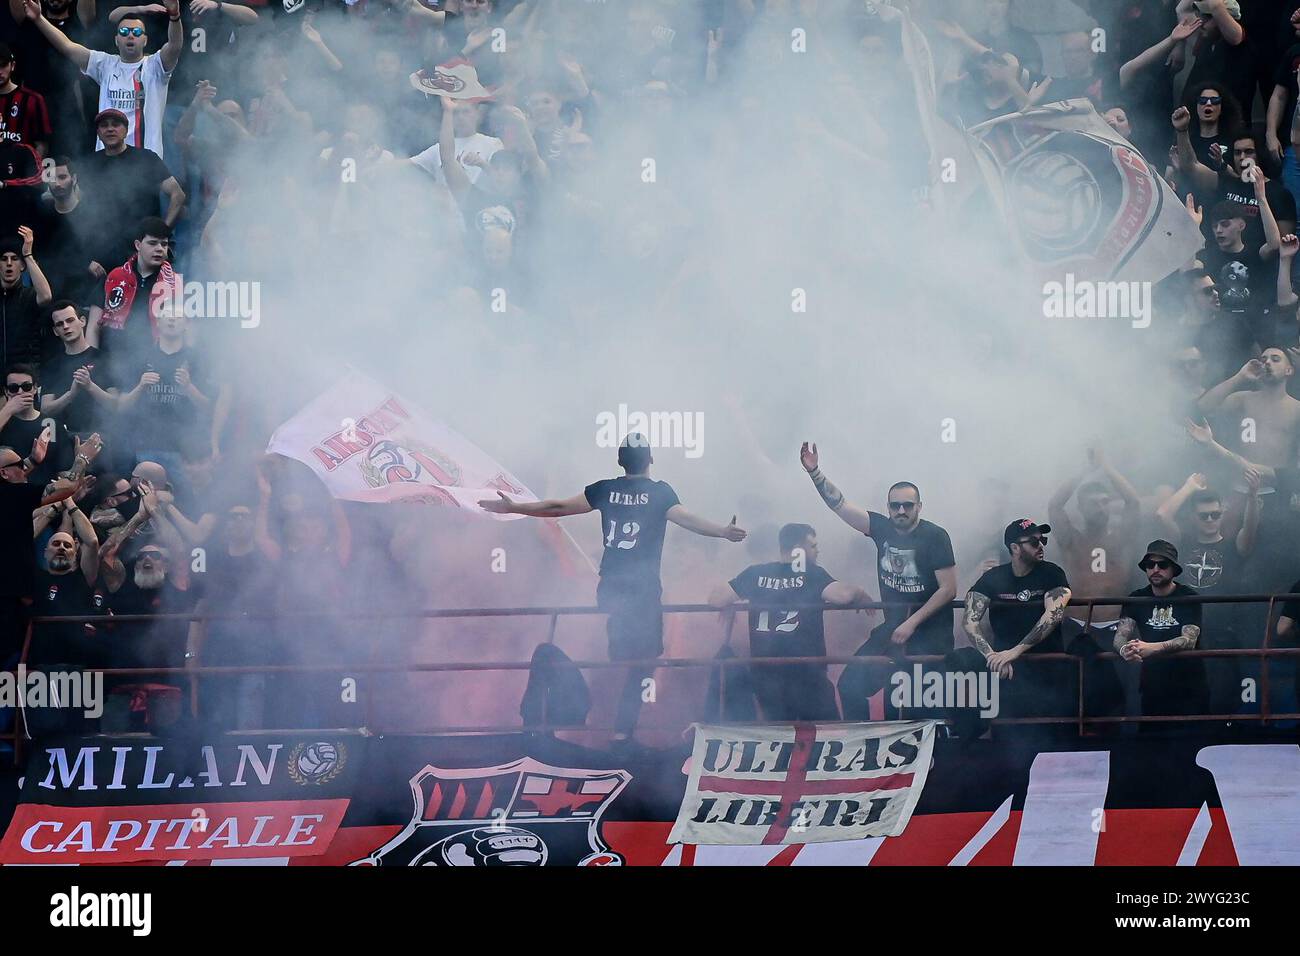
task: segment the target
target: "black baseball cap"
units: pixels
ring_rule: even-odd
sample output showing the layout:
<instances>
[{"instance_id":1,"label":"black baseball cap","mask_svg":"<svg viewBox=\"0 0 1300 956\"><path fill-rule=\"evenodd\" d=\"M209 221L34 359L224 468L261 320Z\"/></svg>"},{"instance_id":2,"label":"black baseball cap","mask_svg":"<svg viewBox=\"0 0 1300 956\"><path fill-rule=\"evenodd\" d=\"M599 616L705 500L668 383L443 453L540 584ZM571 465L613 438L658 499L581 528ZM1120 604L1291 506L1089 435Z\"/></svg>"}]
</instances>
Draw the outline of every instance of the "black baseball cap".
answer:
<instances>
[{"instance_id":1,"label":"black baseball cap","mask_svg":"<svg viewBox=\"0 0 1300 956\"><path fill-rule=\"evenodd\" d=\"M1180 576L1183 570L1178 561L1178 555L1176 547L1168 540L1158 539L1149 543L1139 564L1139 568L1145 571L1145 565L1149 557L1164 558L1173 564L1175 572L1174 577Z\"/></svg>"},{"instance_id":2,"label":"black baseball cap","mask_svg":"<svg viewBox=\"0 0 1300 956\"><path fill-rule=\"evenodd\" d=\"M1026 535L1037 534L1048 534L1052 530L1049 524L1038 524L1027 517L1011 522L1004 531L1004 545L1008 546Z\"/></svg>"}]
</instances>

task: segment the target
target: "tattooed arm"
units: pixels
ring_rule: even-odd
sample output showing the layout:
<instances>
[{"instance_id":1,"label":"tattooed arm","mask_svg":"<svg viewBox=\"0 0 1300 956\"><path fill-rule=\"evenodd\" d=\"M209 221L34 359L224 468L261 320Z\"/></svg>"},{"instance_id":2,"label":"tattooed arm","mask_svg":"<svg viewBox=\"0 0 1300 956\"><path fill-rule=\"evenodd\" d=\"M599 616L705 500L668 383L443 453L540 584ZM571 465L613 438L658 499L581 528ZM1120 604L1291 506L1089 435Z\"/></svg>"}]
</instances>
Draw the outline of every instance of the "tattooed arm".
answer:
<instances>
[{"instance_id":1,"label":"tattooed arm","mask_svg":"<svg viewBox=\"0 0 1300 956\"><path fill-rule=\"evenodd\" d=\"M972 590L966 596L962 627L973 647L987 659L994 654L990 641L992 629L986 616L989 603L989 597Z\"/></svg>"},{"instance_id":2,"label":"tattooed arm","mask_svg":"<svg viewBox=\"0 0 1300 956\"><path fill-rule=\"evenodd\" d=\"M800 455L802 464L812 480L815 487L828 507L840 517L845 523L864 534L870 534L870 517L869 513L847 502L842 493L818 468L818 454L816 445L805 442L802 447Z\"/></svg>"},{"instance_id":3,"label":"tattooed arm","mask_svg":"<svg viewBox=\"0 0 1300 956\"><path fill-rule=\"evenodd\" d=\"M1026 650L1038 644L1061 623L1071 596L1070 588L1058 587L1047 592L1044 598L1044 612L1036 624L1017 646Z\"/></svg>"},{"instance_id":4,"label":"tattooed arm","mask_svg":"<svg viewBox=\"0 0 1300 956\"><path fill-rule=\"evenodd\" d=\"M1126 653L1125 648L1132 640L1137 625L1134 619L1127 617L1121 617L1116 629L1116 634L1114 642L1114 650L1126 660L1131 661L1138 659Z\"/></svg>"},{"instance_id":5,"label":"tattooed arm","mask_svg":"<svg viewBox=\"0 0 1300 956\"><path fill-rule=\"evenodd\" d=\"M1069 587L1056 587L1047 592L1044 598L1044 612L1030 631L1015 647L993 654L988 660L989 667L1005 677L1013 677L1011 664L1029 650L1040 642L1060 624L1071 596Z\"/></svg>"}]
</instances>

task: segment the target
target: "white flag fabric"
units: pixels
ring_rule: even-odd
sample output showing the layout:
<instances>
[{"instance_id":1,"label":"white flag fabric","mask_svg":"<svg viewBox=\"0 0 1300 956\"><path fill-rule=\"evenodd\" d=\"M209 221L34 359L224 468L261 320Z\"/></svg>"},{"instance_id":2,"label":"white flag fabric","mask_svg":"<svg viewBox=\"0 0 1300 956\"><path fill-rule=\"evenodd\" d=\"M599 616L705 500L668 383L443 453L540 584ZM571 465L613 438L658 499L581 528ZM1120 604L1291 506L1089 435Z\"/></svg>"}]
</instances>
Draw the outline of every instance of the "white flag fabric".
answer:
<instances>
[{"instance_id":1,"label":"white flag fabric","mask_svg":"<svg viewBox=\"0 0 1300 956\"><path fill-rule=\"evenodd\" d=\"M1089 280L1158 282L1190 260L1202 244L1201 232L1178 197L1137 149L1108 125L1088 100L1074 99L992 119L968 130L1022 256L1040 278L1058 280L1067 272Z\"/></svg>"},{"instance_id":2,"label":"white flag fabric","mask_svg":"<svg viewBox=\"0 0 1300 956\"><path fill-rule=\"evenodd\" d=\"M428 418L407 400L356 371L351 371L274 431L266 451L297 459L312 468L336 499L371 503L416 502L457 507L505 521L522 516L486 513L476 503L482 499L496 499L500 490L515 500L534 501L538 499L522 482L471 442L447 426Z\"/></svg>"},{"instance_id":3,"label":"white flag fabric","mask_svg":"<svg viewBox=\"0 0 1300 956\"><path fill-rule=\"evenodd\" d=\"M668 842L702 845L784 845L853 840L902 834L918 802L930 767L936 721L738 726L696 724L687 789Z\"/></svg>"},{"instance_id":4,"label":"white flag fabric","mask_svg":"<svg viewBox=\"0 0 1300 956\"><path fill-rule=\"evenodd\" d=\"M473 65L467 60L458 58L438 65L431 70L422 69L411 74L409 80L415 89L429 95L444 95L456 100L480 100L492 98L492 91L482 86Z\"/></svg>"}]
</instances>

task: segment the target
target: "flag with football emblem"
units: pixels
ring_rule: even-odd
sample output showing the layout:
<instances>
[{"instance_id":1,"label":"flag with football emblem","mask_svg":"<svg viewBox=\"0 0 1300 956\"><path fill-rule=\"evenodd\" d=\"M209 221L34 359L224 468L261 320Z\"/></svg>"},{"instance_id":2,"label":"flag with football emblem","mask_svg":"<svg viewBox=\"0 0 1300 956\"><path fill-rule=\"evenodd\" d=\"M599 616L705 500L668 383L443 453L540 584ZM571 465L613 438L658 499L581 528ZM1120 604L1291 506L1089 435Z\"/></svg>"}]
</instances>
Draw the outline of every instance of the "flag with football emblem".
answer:
<instances>
[{"instance_id":1,"label":"flag with football emblem","mask_svg":"<svg viewBox=\"0 0 1300 956\"><path fill-rule=\"evenodd\" d=\"M468 440L444 424L428 418L410 402L358 372L352 370L327 391L317 397L273 433L266 451L291 457L307 464L320 478L334 497L352 501L378 503L409 501L452 506L487 515L476 503L482 499L496 499L498 490L517 500L539 500L519 479ZM520 516L490 514L494 519L509 520Z\"/></svg>"},{"instance_id":2,"label":"flag with football emblem","mask_svg":"<svg viewBox=\"0 0 1300 956\"><path fill-rule=\"evenodd\" d=\"M460 100L479 100L491 98L492 92L480 83L474 66L467 60L458 58L436 66L432 70L422 69L410 75L410 82L416 90L431 95L441 95Z\"/></svg>"},{"instance_id":3,"label":"flag with football emblem","mask_svg":"<svg viewBox=\"0 0 1300 956\"><path fill-rule=\"evenodd\" d=\"M1022 257L1037 274L1054 278L1068 272L1096 280L1156 282L1177 270L1195 254L1202 242L1198 227L1167 183L1130 142L1110 128L1088 100L1074 99L996 118L970 128L970 141Z\"/></svg>"}]
</instances>

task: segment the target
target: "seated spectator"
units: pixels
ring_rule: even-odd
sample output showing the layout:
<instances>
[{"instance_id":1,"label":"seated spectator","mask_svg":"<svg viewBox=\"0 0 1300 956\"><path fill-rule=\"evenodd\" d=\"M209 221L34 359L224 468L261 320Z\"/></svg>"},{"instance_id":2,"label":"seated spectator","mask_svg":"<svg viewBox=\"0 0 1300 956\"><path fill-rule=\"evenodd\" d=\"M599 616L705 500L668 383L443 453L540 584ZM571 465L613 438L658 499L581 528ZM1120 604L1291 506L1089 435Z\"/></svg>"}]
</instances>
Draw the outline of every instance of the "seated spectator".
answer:
<instances>
[{"instance_id":1,"label":"seated spectator","mask_svg":"<svg viewBox=\"0 0 1300 956\"><path fill-rule=\"evenodd\" d=\"M1164 659L1165 655L1196 648L1201 632L1202 606L1195 603L1175 604L1127 604L1123 607L1114 643L1115 649L1127 663L1142 663L1141 688L1142 716L1192 715L1208 713L1209 695L1203 660L1196 658ZM1168 541L1156 540L1148 544L1145 555L1139 565L1149 580L1148 586L1131 592L1130 597L1158 598L1187 597L1196 594L1192 589L1174 580L1183 573L1176 548ZM1170 726L1159 722L1144 722L1142 732L1157 732Z\"/></svg>"}]
</instances>

